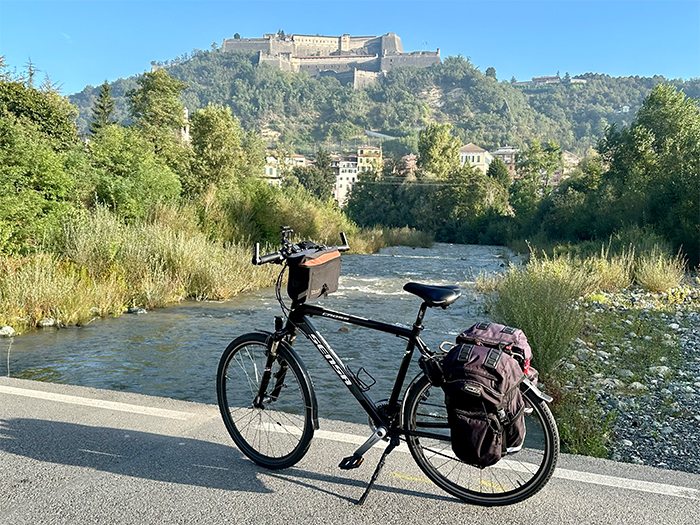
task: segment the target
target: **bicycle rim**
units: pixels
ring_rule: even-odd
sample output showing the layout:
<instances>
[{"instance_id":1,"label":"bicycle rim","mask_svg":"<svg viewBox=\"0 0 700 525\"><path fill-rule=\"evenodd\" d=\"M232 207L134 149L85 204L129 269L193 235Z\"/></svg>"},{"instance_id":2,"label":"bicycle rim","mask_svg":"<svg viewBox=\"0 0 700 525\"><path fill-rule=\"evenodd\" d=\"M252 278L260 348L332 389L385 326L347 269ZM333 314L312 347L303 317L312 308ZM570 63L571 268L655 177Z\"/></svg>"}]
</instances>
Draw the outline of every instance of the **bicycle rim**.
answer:
<instances>
[{"instance_id":1,"label":"bicycle rim","mask_svg":"<svg viewBox=\"0 0 700 525\"><path fill-rule=\"evenodd\" d=\"M405 409L405 423L408 430L429 433L430 437L411 435L407 436L407 444L418 465L429 478L447 492L467 502L484 506L510 505L530 497L540 490L552 476L559 452L559 440L555 422L546 404L529 391L524 394L533 412L525 416L527 433L523 448L520 452L504 457L495 465L482 469L464 463L455 456L452 450L442 388L433 387L424 376L409 392Z\"/></svg>"},{"instance_id":2,"label":"bicycle rim","mask_svg":"<svg viewBox=\"0 0 700 525\"><path fill-rule=\"evenodd\" d=\"M278 357L273 364L271 377L264 399L262 408L253 408L253 401L258 393L261 377L266 365L266 337L260 333L240 337L231 343L222 356L217 377L217 391L220 410L229 433L241 451L252 460L262 466L275 469L288 467L298 462L306 452L313 434L311 399L310 391L300 366L293 355L282 344L278 348Z\"/></svg>"}]
</instances>

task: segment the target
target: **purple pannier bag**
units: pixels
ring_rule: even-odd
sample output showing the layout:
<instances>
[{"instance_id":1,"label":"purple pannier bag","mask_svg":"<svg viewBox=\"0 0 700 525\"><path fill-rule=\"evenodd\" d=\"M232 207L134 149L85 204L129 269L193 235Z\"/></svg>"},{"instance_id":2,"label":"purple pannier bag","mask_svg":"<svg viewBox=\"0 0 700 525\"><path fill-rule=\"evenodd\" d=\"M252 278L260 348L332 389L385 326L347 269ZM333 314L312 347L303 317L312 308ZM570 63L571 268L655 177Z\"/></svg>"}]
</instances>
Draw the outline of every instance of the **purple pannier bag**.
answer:
<instances>
[{"instance_id":1,"label":"purple pannier bag","mask_svg":"<svg viewBox=\"0 0 700 525\"><path fill-rule=\"evenodd\" d=\"M538 372L531 365L532 351L524 332L520 329L490 322L479 322L470 327L457 337L456 343L481 345L491 348L497 348L507 353L516 359L529 380L537 386L538 378Z\"/></svg>"},{"instance_id":2,"label":"purple pannier bag","mask_svg":"<svg viewBox=\"0 0 700 525\"><path fill-rule=\"evenodd\" d=\"M523 447L526 431L524 417L526 405L520 390L520 385L525 376L518 362L504 351L482 345L458 344L444 358L444 380L442 387L444 391L453 452L461 460L482 469L498 462L504 455L516 453Z\"/></svg>"}]
</instances>

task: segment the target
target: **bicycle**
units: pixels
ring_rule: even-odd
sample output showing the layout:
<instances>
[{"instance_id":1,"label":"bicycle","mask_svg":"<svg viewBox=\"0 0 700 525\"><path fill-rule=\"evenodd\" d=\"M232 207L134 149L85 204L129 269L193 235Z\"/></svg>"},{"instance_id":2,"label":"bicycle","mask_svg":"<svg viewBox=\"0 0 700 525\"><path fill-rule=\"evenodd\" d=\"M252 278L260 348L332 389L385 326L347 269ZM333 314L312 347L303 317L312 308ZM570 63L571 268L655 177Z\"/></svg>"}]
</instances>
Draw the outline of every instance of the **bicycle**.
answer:
<instances>
[{"instance_id":1,"label":"bicycle","mask_svg":"<svg viewBox=\"0 0 700 525\"><path fill-rule=\"evenodd\" d=\"M275 288L284 316L275 317L275 332L255 332L242 335L230 343L222 355L217 372L217 399L226 428L239 449L256 464L271 469L287 468L297 463L306 453L318 424L318 406L311 378L293 343L299 332L310 341L367 413L373 433L354 453L340 462L340 469L359 468L367 451L381 440L389 442L358 504L363 503L382 469L386 456L404 440L416 463L429 479L448 493L466 502L484 506L509 505L533 496L548 482L552 475L558 458L559 440L557 426L547 405L552 399L525 378L521 387L529 408L526 412L527 440L519 453L505 457L494 466L481 469L462 462L452 453L443 391L432 384L430 377L431 364L444 353L431 351L420 337L427 308L447 308L461 296L458 286L433 286L410 282L403 289L422 300L415 323L408 328L334 311L294 298L289 308L281 298L282 280L290 258L302 253L345 251L349 249L346 237L341 231L341 246L319 246L309 241L293 244L288 237L292 229L282 228L282 249L260 257L258 243L254 249L253 264L283 263ZM322 317L394 335L408 341L388 401L375 404L368 394L370 387L360 375L361 370L371 379L363 368L354 374L311 323L310 317ZM404 387L415 349L421 354L418 360L421 371Z\"/></svg>"}]
</instances>

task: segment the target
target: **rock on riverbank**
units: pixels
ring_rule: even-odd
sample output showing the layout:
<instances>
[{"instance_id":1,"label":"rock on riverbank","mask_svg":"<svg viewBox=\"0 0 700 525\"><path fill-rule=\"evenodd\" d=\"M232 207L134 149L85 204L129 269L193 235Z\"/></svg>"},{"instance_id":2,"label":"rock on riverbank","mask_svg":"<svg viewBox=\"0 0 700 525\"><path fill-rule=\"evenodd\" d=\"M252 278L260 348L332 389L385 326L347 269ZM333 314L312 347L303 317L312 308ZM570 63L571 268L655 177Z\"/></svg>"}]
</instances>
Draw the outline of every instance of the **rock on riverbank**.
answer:
<instances>
[{"instance_id":1,"label":"rock on riverbank","mask_svg":"<svg viewBox=\"0 0 700 525\"><path fill-rule=\"evenodd\" d=\"M695 473L700 473L700 387L700 296L696 287L682 293L670 294L650 294L637 289L615 294L599 294L596 301L587 303L587 325L582 337L572 343L574 355L565 366L571 374L570 388L581 384L581 376L587 378L586 384L595 391L596 402L606 414L613 414L612 432L613 440L609 447L611 459Z\"/></svg>"}]
</instances>

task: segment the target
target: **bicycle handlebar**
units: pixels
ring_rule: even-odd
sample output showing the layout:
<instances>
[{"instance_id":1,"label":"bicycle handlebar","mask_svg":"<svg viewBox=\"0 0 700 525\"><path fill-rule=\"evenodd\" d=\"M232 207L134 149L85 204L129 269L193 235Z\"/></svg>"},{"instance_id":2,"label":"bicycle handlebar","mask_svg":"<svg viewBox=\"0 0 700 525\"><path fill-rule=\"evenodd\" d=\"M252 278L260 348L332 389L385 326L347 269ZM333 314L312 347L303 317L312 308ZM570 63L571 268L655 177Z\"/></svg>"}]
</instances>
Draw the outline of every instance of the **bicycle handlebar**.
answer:
<instances>
[{"instance_id":1,"label":"bicycle handlebar","mask_svg":"<svg viewBox=\"0 0 700 525\"><path fill-rule=\"evenodd\" d=\"M280 263L292 254L302 250L304 248L298 245L294 245L284 246L282 249L272 253L260 256L260 247L259 243L255 243L254 248L254 253L252 261L252 265L261 265L271 263ZM340 252L344 252L350 250L345 233L341 231L340 234L342 245L336 246L328 246L324 248L335 248ZM321 248L323 247L314 244L312 245Z\"/></svg>"}]
</instances>

